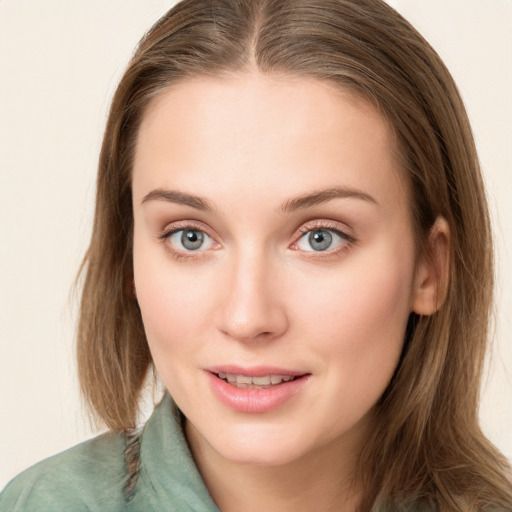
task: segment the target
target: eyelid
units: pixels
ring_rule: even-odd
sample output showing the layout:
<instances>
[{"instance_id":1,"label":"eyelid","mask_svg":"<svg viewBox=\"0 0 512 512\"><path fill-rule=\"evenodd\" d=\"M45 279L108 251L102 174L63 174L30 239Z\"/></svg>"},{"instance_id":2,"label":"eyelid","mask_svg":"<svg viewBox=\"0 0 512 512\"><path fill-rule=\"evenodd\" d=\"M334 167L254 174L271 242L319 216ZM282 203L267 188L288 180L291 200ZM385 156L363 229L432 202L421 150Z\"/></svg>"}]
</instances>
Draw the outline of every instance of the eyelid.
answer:
<instances>
[{"instance_id":1,"label":"eyelid","mask_svg":"<svg viewBox=\"0 0 512 512\"><path fill-rule=\"evenodd\" d=\"M177 221L167 224L160 230L158 234L158 238L164 238L175 232L188 229L193 230L201 231L209 236L214 239L206 225L199 221L187 220L180 220L182 221Z\"/></svg>"},{"instance_id":2,"label":"eyelid","mask_svg":"<svg viewBox=\"0 0 512 512\"><path fill-rule=\"evenodd\" d=\"M209 229L201 222L189 220L185 220L183 221L177 221L166 225L157 235L158 240L162 242L167 250L177 259L183 259L203 256L207 252L211 250L217 250L220 246L215 237L211 234ZM171 236L178 232L184 230L192 230L199 231L212 240L212 246L206 249L200 249L193 251L182 250L169 243Z\"/></svg>"},{"instance_id":3,"label":"eyelid","mask_svg":"<svg viewBox=\"0 0 512 512\"><path fill-rule=\"evenodd\" d=\"M307 222L300 226L297 231L294 237L297 241L301 236L313 230L318 229L322 229L335 231L348 240L352 242L356 242L356 239L351 233L352 230L346 225L336 221L325 219L315 219L315 220Z\"/></svg>"},{"instance_id":4,"label":"eyelid","mask_svg":"<svg viewBox=\"0 0 512 512\"><path fill-rule=\"evenodd\" d=\"M331 256L343 251L358 242L354 235L350 233L350 229L347 226L335 221L325 219L316 219L316 220L304 223L297 231L294 237L294 241L290 247L293 250L300 251L304 253L313 253L307 255L318 258ZM315 230L325 230L334 232L347 241L342 246L331 250L321 251L306 251L302 250L298 247L298 243L304 235Z\"/></svg>"}]
</instances>

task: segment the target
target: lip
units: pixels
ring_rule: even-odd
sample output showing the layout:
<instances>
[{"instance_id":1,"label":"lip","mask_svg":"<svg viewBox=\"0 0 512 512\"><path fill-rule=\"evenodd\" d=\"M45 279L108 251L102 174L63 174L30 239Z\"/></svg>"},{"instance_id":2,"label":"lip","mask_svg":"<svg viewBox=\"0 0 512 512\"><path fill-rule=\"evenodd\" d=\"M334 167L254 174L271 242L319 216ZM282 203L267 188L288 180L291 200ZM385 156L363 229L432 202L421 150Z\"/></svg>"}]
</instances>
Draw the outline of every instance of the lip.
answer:
<instances>
[{"instance_id":1,"label":"lip","mask_svg":"<svg viewBox=\"0 0 512 512\"><path fill-rule=\"evenodd\" d=\"M299 376L308 374L310 372L302 371L297 371L271 366L262 366L248 367L250 368L234 365L219 365L205 368L206 371L217 374L220 373L229 373L239 375L244 375L250 377L261 377L269 375L284 375Z\"/></svg>"},{"instance_id":2,"label":"lip","mask_svg":"<svg viewBox=\"0 0 512 512\"><path fill-rule=\"evenodd\" d=\"M283 405L303 389L311 377L310 373L265 366L246 368L230 365L206 368L205 371L211 390L221 403L234 411L244 413L262 413L269 412ZM252 377L260 377L268 375L289 375L299 377L289 382L284 382L273 387L262 389L237 388L218 377L217 373L230 373Z\"/></svg>"}]
</instances>

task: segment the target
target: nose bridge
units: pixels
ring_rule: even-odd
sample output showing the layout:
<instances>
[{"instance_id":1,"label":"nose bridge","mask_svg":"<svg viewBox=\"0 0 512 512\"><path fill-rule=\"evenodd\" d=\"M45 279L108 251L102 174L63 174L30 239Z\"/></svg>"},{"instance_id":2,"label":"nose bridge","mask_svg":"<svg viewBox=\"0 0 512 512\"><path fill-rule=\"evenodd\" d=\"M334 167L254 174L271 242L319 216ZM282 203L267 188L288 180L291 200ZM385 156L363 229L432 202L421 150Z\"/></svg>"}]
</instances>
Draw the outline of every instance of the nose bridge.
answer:
<instances>
[{"instance_id":1,"label":"nose bridge","mask_svg":"<svg viewBox=\"0 0 512 512\"><path fill-rule=\"evenodd\" d=\"M225 296L220 313L220 320L219 329L232 338L243 340L274 338L282 334L286 329L288 323L284 306L275 276L275 265L267 252L260 248L242 247L233 254L226 277L225 286Z\"/></svg>"}]
</instances>

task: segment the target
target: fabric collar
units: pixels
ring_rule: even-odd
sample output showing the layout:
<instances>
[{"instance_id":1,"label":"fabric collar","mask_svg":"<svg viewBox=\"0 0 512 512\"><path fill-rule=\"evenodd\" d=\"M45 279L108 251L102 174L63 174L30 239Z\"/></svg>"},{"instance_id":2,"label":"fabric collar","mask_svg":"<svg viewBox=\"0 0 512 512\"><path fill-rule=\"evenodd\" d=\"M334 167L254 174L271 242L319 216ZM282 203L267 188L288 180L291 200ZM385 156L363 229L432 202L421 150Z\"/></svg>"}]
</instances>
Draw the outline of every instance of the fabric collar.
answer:
<instances>
[{"instance_id":1,"label":"fabric collar","mask_svg":"<svg viewBox=\"0 0 512 512\"><path fill-rule=\"evenodd\" d=\"M146 424L141 439L141 459L140 476L148 478L157 496L160 503L175 506L174 510L180 510L177 504L184 506L183 510L193 510L197 512L219 512L208 491L200 475L197 467L193 459L181 425L180 412L167 392Z\"/></svg>"}]
</instances>

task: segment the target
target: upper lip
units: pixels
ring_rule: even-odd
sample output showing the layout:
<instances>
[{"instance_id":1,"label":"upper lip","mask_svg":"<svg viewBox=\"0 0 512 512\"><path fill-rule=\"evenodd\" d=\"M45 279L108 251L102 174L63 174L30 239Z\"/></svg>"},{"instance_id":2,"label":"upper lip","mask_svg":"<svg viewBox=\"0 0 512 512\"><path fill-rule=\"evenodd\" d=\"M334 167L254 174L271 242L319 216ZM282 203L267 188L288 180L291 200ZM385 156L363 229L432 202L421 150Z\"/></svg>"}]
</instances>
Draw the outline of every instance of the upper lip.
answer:
<instances>
[{"instance_id":1,"label":"upper lip","mask_svg":"<svg viewBox=\"0 0 512 512\"><path fill-rule=\"evenodd\" d=\"M203 369L211 373L217 374L221 373L238 375L242 375L250 377L262 377L270 375L283 375L300 376L308 374L308 372L297 370L292 370L274 366L259 366L245 367L237 365L228 364L222 365L211 366Z\"/></svg>"}]
</instances>

